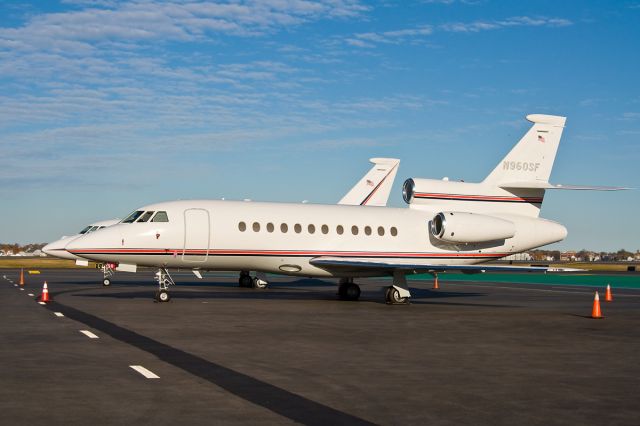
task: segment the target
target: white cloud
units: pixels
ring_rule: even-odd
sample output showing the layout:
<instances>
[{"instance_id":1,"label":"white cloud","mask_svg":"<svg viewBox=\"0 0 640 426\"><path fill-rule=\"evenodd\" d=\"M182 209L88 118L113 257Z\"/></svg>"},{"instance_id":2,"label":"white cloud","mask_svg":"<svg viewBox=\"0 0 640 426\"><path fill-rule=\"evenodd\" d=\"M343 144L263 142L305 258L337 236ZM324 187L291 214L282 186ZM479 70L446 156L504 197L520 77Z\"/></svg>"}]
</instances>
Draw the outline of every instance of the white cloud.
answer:
<instances>
[{"instance_id":1,"label":"white cloud","mask_svg":"<svg viewBox=\"0 0 640 426\"><path fill-rule=\"evenodd\" d=\"M483 31L495 30L513 27L560 27L572 25L570 20L562 18L534 17L518 16L500 20L478 21L466 23L459 22L442 24L438 26L426 25L389 31L377 32L357 33L344 39L345 43L351 46L365 48L372 48L379 44L390 44L413 43L421 42L424 38L438 32L465 33L475 33Z\"/></svg>"},{"instance_id":2,"label":"white cloud","mask_svg":"<svg viewBox=\"0 0 640 426\"><path fill-rule=\"evenodd\" d=\"M34 16L22 28L0 28L0 47L14 49L53 49L68 52L85 53L94 43L124 40L128 42L138 40L183 41L203 38L205 34L251 36L296 25L312 20L344 18L357 16L369 9L356 0L258 0L210 2L198 1L164 1L139 0L130 2L102 1L74 1L70 3L86 6L82 9Z\"/></svg>"},{"instance_id":3,"label":"white cloud","mask_svg":"<svg viewBox=\"0 0 640 426\"><path fill-rule=\"evenodd\" d=\"M439 28L444 31L451 32L477 32L512 27L537 26L552 27L559 27L572 25L572 21L562 18L556 18L538 17L534 18L525 16L506 18L505 20L480 21L476 21L469 23L452 23L441 25Z\"/></svg>"}]
</instances>

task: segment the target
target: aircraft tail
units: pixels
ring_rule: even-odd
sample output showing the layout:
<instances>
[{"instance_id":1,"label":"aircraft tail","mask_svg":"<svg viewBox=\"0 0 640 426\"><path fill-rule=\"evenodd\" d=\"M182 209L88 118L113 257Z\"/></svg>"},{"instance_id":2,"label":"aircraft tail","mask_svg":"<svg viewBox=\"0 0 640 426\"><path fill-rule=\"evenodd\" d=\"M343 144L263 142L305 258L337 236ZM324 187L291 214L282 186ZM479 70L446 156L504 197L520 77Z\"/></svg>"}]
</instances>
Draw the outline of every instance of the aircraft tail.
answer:
<instances>
[{"instance_id":1,"label":"aircraft tail","mask_svg":"<svg viewBox=\"0 0 640 426\"><path fill-rule=\"evenodd\" d=\"M550 184L549 180L566 119L560 116L533 114L526 117L533 125L507 155L481 183L454 182L447 180L419 179L413 178L406 181L403 187L403 198L412 208L445 211L469 212L492 215L497 214L512 214L538 218L546 190L585 190L616 191L630 188L616 187L569 185Z\"/></svg>"},{"instance_id":2,"label":"aircraft tail","mask_svg":"<svg viewBox=\"0 0 640 426\"><path fill-rule=\"evenodd\" d=\"M386 206L395 177L397 173L400 160L391 158L373 158L369 160L374 165L366 175L356 183L353 188L337 203L343 205Z\"/></svg>"},{"instance_id":3,"label":"aircraft tail","mask_svg":"<svg viewBox=\"0 0 640 426\"><path fill-rule=\"evenodd\" d=\"M535 185L527 187L536 187L535 183L539 184L548 183L565 123L567 117L537 114L532 114L525 117L534 124L522 138L486 178L483 183L498 186L503 186L508 183L513 184L520 182L527 182Z\"/></svg>"}]
</instances>

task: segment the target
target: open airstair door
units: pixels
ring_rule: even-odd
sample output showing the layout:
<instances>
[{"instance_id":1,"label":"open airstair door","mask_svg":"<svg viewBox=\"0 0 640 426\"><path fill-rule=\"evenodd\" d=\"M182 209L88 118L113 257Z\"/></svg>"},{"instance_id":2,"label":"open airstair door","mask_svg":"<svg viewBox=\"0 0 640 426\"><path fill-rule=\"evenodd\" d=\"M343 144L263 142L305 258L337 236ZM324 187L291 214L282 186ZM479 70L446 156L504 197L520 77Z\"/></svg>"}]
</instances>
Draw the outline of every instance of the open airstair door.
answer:
<instances>
[{"instance_id":1,"label":"open airstair door","mask_svg":"<svg viewBox=\"0 0 640 426\"><path fill-rule=\"evenodd\" d=\"M210 240L210 221L209 212L204 209L193 208L195 209L188 209L184 211L184 248L182 256L183 260L189 262L205 262L208 256Z\"/></svg>"}]
</instances>

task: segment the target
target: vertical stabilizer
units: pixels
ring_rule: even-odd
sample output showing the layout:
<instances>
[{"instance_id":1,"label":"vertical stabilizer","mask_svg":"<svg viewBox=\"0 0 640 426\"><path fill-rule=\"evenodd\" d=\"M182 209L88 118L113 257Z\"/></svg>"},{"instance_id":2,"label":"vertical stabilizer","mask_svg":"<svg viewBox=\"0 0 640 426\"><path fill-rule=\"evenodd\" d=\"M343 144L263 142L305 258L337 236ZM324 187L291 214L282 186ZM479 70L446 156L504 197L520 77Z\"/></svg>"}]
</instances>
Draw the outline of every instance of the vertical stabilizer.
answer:
<instances>
[{"instance_id":1,"label":"vertical stabilizer","mask_svg":"<svg viewBox=\"0 0 640 426\"><path fill-rule=\"evenodd\" d=\"M486 178L483 183L498 186L506 183L527 182L539 182L544 183L548 182L551 172L565 123L567 117L537 114L531 114L525 118L534 124L529 130L507 155Z\"/></svg>"},{"instance_id":2,"label":"vertical stabilizer","mask_svg":"<svg viewBox=\"0 0 640 426\"><path fill-rule=\"evenodd\" d=\"M380 206L386 206L391 189L397 173L400 160L391 158L373 158L369 161L375 165L370 170L338 203L342 205L357 205Z\"/></svg>"}]
</instances>

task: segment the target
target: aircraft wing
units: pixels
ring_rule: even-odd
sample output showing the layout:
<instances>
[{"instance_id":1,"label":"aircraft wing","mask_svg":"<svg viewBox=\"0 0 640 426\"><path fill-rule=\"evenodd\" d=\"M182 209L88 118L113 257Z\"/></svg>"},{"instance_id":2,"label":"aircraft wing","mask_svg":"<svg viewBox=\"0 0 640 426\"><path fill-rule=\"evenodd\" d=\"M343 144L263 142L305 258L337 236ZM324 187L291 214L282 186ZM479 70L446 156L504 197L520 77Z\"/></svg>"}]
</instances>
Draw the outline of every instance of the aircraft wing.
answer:
<instances>
[{"instance_id":1,"label":"aircraft wing","mask_svg":"<svg viewBox=\"0 0 640 426\"><path fill-rule=\"evenodd\" d=\"M373 158L369 160L374 165L366 175L359 181L355 185L337 204L346 205L386 206L398 169L400 160L391 158Z\"/></svg>"},{"instance_id":2,"label":"aircraft wing","mask_svg":"<svg viewBox=\"0 0 640 426\"><path fill-rule=\"evenodd\" d=\"M482 264L470 265L439 265L419 263L404 262L396 259L378 259L347 257L331 257L321 256L310 260L311 264L320 268L331 271L350 272L373 272L377 273L384 272L391 274L396 270L401 270L411 274L418 273L443 272L448 271L458 271L466 273L480 273L488 271L497 272L546 272L550 268L544 267L522 267L506 265L486 265Z\"/></svg>"}]
</instances>

